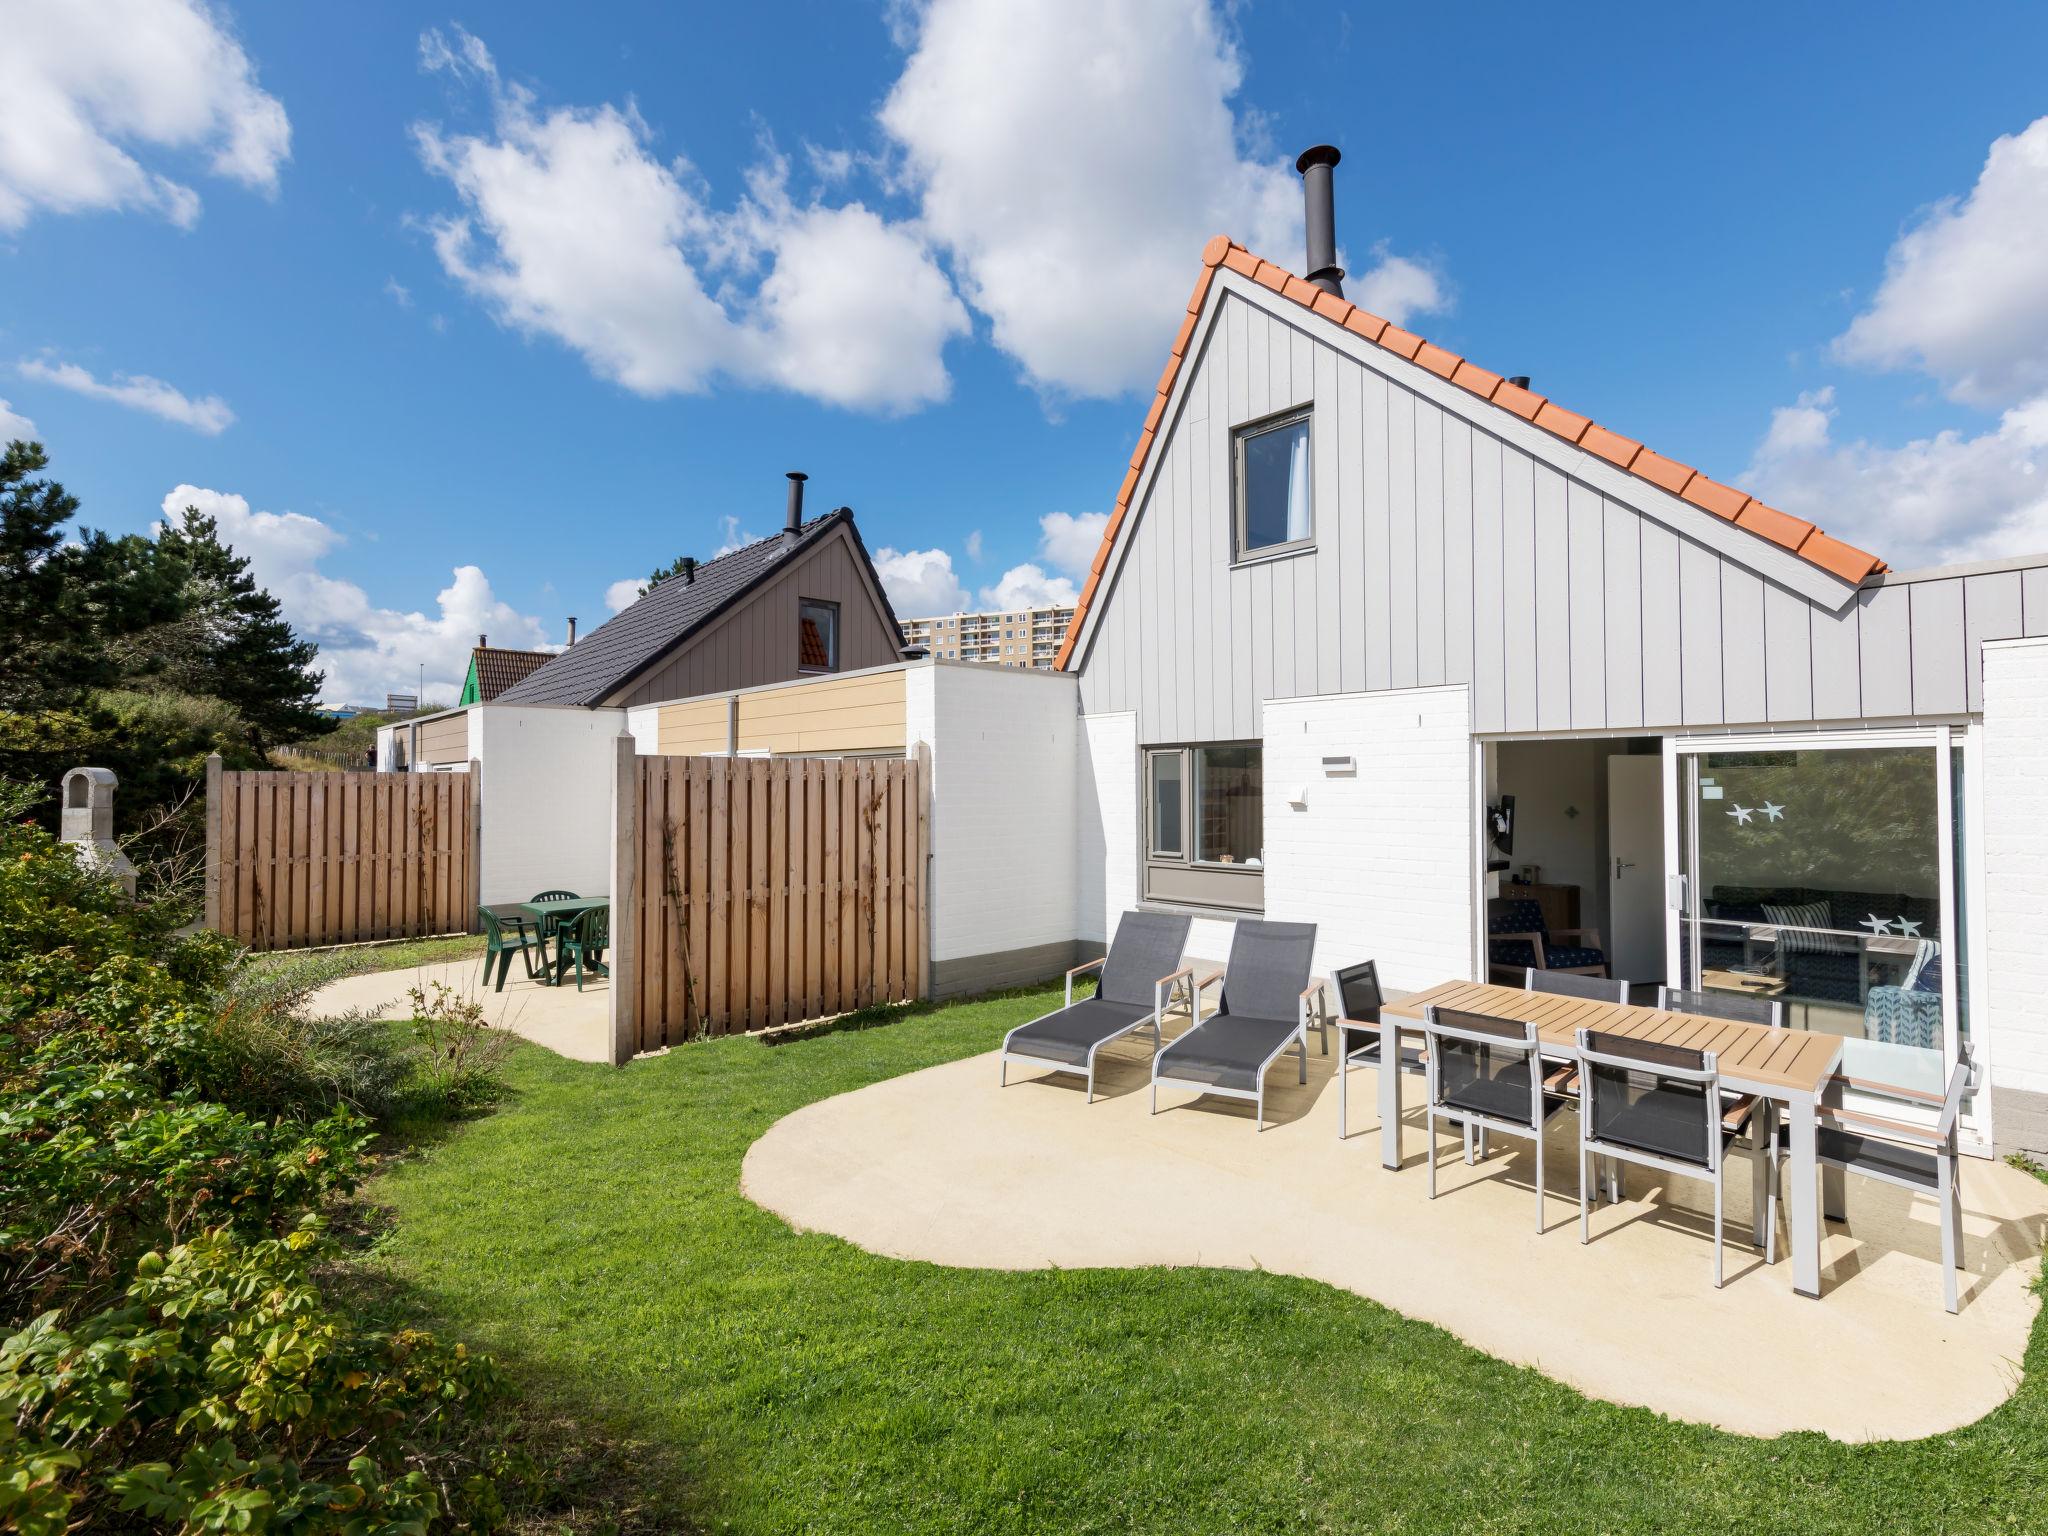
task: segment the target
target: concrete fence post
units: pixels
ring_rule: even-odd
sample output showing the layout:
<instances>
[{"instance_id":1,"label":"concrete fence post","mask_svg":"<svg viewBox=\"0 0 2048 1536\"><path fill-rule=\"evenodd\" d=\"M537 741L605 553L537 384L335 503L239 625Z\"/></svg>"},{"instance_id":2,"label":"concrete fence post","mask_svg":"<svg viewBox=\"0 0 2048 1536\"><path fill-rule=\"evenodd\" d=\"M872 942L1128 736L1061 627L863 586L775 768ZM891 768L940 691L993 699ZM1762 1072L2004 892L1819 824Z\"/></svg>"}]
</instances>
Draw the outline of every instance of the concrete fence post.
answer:
<instances>
[{"instance_id":1,"label":"concrete fence post","mask_svg":"<svg viewBox=\"0 0 2048 1536\"><path fill-rule=\"evenodd\" d=\"M469 909L467 931L473 933L482 932L480 908L483 873L483 824L482 765L480 759L472 757L469 762L469 820L468 829L469 861Z\"/></svg>"},{"instance_id":2,"label":"concrete fence post","mask_svg":"<svg viewBox=\"0 0 2048 1536\"><path fill-rule=\"evenodd\" d=\"M610 874L611 942L609 987L612 1061L624 1066L637 1050L639 1032L639 967L640 845L637 743L629 733L617 737L612 790L612 837Z\"/></svg>"},{"instance_id":3,"label":"concrete fence post","mask_svg":"<svg viewBox=\"0 0 2048 1536\"><path fill-rule=\"evenodd\" d=\"M223 760L217 752L207 756L205 770L205 796L204 924L208 930L218 932L221 926L222 800L224 789Z\"/></svg>"}]
</instances>

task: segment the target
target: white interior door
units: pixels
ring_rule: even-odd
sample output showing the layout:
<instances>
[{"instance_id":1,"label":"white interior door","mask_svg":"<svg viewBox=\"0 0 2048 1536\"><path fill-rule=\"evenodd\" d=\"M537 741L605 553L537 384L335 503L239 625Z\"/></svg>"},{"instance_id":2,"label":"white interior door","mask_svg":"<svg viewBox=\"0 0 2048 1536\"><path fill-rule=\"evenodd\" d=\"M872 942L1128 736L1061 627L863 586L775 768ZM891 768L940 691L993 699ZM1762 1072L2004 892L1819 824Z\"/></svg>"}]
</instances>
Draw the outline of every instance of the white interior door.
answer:
<instances>
[{"instance_id":1,"label":"white interior door","mask_svg":"<svg viewBox=\"0 0 2048 1536\"><path fill-rule=\"evenodd\" d=\"M1663 758L1657 755L1616 755L1607 757L1609 933L1604 934L1612 975L1638 982L1662 982L1665 978L1665 910L1663 800Z\"/></svg>"}]
</instances>

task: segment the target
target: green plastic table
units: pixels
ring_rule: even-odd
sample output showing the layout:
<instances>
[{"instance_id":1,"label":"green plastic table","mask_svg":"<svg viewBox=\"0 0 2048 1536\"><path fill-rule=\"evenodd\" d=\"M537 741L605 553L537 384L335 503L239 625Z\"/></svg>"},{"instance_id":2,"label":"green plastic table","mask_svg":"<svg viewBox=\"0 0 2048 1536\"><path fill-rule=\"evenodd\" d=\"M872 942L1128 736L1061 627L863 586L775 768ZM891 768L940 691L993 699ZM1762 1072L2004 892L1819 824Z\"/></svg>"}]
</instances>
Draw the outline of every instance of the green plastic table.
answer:
<instances>
[{"instance_id":1,"label":"green plastic table","mask_svg":"<svg viewBox=\"0 0 2048 1536\"><path fill-rule=\"evenodd\" d=\"M553 935L562 923L592 909L609 908L609 897L538 901L511 904L537 924L544 939ZM545 985L557 985L560 979L553 964L548 963L543 949L542 974L536 979Z\"/></svg>"}]
</instances>

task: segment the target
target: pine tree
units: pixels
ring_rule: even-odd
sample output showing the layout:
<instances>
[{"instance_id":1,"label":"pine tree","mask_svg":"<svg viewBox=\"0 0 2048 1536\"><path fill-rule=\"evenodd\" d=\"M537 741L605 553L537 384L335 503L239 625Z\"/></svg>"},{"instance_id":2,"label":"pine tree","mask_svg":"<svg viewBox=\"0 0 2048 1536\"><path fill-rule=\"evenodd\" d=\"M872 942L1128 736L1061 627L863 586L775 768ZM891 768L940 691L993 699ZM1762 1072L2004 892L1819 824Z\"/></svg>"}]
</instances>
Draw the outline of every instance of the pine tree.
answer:
<instances>
[{"instance_id":1,"label":"pine tree","mask_svg":"<svg viewBox=\"0 0 2048 1536\"><path fill-rule=\"evenodd\" d=\"M220 540L217 520L187 506L178 525L163 528L156 547L184 570L184 607L194 626L195 647L185 688L229 702L248 724L256 746L265 749L323 734L334 724L315 709L323 674L313 669L318 646L299 638L282 615L280 602L256 583L248 560Z\"/></svg>"},{"instance_id":2,"label":"pine tree","mask_svg":"<svg viewBox=\"0 0 2048 1536\"><path fill-rule=\"evenodd\" d=\"M64 563L56 559L63 547L62 530L78 510L78 502L58 483L37 477L48 461L40 442L11 441L0 456L0 652L7 660L0 668L0 709L38 709L62 706L76 697L80 687L74 675L78 638L64 629L60 612L66 584Z\"/></svg>"}]
</instances>

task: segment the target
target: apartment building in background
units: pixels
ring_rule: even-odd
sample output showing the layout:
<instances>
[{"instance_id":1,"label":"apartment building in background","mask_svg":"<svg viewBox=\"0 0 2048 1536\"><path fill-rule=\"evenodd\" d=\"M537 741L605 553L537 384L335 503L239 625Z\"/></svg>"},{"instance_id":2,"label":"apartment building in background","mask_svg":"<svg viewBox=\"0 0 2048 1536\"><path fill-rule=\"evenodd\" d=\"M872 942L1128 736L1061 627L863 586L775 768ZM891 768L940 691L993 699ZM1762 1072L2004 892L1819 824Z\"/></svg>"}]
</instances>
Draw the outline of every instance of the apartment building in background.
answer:
<instances>
[{"instance_id":1,"label":"apartment building in background","mask_svg":"<svg viewBox=\"0 0 2048 1536\"><path fill-rule=\"evenodd\" d=\"M907 645L926 648L934 659L986 662L1004 666L1052 668L1074 611L1070 606L998 612L968 613L902 620Z\"/></svg>"}]
</instances>

